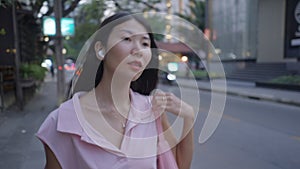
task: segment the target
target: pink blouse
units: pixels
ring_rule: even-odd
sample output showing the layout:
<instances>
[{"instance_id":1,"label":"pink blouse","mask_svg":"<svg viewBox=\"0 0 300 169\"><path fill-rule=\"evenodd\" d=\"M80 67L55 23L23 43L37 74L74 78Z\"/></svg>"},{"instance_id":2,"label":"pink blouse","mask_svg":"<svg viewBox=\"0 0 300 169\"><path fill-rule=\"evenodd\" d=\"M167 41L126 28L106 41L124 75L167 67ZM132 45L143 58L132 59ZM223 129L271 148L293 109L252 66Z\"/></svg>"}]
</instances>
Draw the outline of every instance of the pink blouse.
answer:
<instances>
[{"instance_id":1,"label":"pink blouse","mask_svg":"<svg viewBox=\"0 0 300 169\"><path fill-rule=\"evenodd\" d=\"M157 169L157 131L155 121L149 101L149 97L141 95L135 92L131 91L131 108L129 113L124 136L119 149L108 141L86 121L82 113L81 107L79 103L79 98L84 92L75 94L72 99L64 103L57 109L50 113L36 134L38 138L52 150L63 169Z\"/></svg>"}]
</instances>

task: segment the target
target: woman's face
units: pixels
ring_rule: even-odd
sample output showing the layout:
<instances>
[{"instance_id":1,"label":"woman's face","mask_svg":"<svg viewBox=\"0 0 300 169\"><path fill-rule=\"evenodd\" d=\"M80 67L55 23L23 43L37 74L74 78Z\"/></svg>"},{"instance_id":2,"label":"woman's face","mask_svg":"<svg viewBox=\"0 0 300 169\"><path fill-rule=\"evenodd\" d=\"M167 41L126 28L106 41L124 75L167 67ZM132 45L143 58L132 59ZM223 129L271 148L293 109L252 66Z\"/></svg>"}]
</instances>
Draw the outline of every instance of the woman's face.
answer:
<instances>
[{"instance_id":1,"label":"woman's face","mask_svg":"<svg viewBox=\"0 0 300 169\"><path fill-rule=\"evenodd\" d=\"M104 68L104 73L107 72L111 73L111 75L116 75L123 78L125 77L130 79L132 81L136 80L141 75L143 71L150 61L151 57L150 38L144 26L135 20L131 19L120 24L113 28L109 36L105 49L107 52L105 57Z\"/></svg>"}]
</instances>

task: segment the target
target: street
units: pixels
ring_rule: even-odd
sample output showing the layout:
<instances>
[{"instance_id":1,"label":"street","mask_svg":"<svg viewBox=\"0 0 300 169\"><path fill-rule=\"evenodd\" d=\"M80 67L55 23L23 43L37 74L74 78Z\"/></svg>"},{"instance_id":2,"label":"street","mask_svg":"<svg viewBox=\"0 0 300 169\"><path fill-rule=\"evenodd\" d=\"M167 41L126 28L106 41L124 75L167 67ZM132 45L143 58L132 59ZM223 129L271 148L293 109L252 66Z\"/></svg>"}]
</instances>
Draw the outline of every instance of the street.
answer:
<instances>
[{"instance_id":1,"label":"street","mask_svg":"<svg viewBox=\"0 0 300 169\"><path fill-rule=\"evenodd\" d=\"M254 169L293 169L300 168L300 122L300 108L298 107L263 101L253 100L237 97L227 96L225 110L221 121L217 129L210 139L203 144L198 144L198 138L205 119L210 106L210 92L200 91L200 109L195 126L195 148L194 157L192 165L192 169L240 169L245 168ZM165 91L171 91L179 96L179 90L175 87L161 85L160 88ZM185 88L181 88L181 93L185 92L190 93L195 93L196 89ZM192 102L194 100L188 100Z\"/></svg>"}]
</instances>

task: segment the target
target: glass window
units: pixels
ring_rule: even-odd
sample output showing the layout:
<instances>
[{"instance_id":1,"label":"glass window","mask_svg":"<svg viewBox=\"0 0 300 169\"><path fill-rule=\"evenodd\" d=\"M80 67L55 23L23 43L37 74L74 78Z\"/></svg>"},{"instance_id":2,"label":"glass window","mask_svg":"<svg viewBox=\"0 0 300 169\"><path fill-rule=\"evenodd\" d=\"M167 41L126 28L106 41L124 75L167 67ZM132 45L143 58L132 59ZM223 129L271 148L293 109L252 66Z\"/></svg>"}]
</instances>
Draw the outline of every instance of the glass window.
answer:
<instances>
[{"instance_id":1,"label":"glass window","mask_svg":"<svg viewBox=\"0 0 300 169\"><path fill-rule=\"evenodd\" d=\"M256 58L256 53L257 19L257 13L258 9L257 6L258 0L225 0L212 0L212 20L213 34L212 42L216 48L220 50L220 58L223 60L246 59L251 59Z\"/></svg>"}]
</instances>

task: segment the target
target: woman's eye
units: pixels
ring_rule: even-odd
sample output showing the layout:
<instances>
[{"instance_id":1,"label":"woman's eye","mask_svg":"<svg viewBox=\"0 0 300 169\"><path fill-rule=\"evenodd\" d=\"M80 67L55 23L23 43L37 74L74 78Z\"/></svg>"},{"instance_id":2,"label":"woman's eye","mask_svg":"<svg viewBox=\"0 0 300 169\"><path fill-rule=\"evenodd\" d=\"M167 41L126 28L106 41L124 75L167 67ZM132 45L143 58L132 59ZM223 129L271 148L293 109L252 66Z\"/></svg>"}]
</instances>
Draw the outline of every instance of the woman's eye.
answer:
<instances>
[{"instance_id":1,"label":"woman's eye","mask_svg":"<svg viewBox=\"0 0 300 169\"><path fill-rule=\"evenodd\" d=\"M150 47L150 43L146 42L145 43L144 41L143 46L148 47Z\"/></svg>"},{"instance_id":2,"label":"woman's eye","mask_svg":"<svg viewBox=\"0 0 300 169\"><path fill-rule=\"evenodd\" d=\"M128 41L132 40L128 37L124 37L123 40Z\"/></svg>"}]
</instances>

